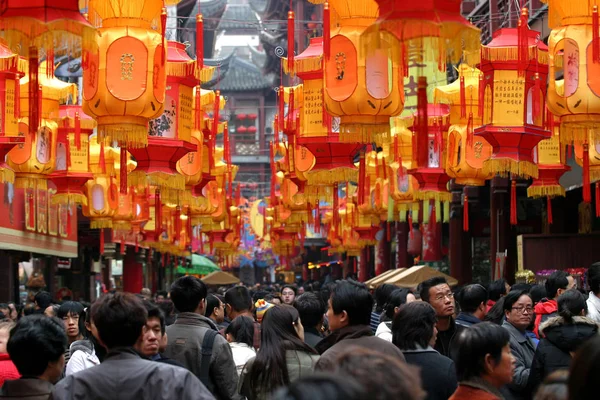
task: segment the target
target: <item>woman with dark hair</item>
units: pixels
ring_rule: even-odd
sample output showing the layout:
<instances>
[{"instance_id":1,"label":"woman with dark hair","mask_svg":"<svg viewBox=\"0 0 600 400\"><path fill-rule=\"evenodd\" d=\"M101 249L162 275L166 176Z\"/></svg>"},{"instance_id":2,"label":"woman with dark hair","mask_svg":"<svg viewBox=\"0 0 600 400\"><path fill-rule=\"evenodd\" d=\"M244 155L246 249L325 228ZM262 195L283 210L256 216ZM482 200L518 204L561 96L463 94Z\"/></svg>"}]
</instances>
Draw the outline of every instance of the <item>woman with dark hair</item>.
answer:
<instances>
[{"instance_id":1,"label":"woman with dark hair","mask_svg":"<svg viewBox=\"0 0 600 400\"><path fill-rule=\"evenodd\" d=\"M306 377L299 379L290 385L277 391L272 398L274 400L365 400L369 398L365 390L359 384L340 375L320 374Z\"/></svg>"},{"instance_id":2,"label":"woman with dark hair","mask_svg":"<svg viewBox=\"0 0 600 400\"><path fill-rule=\"evenodd\" d=\"M585 343L576 353L570 367L568 384L569 392L569 400L573 400L592 399L597 397L598 393L598 377L600 377L600 336L596 336Z\"/></svg>"},{"instance_id":3,"label":"woman with dark hair","mask_svg":"<svg viewBox=\"0 0 600 400\"><path fill-rule=\"evenodd\" d=\"M247 361L256 356L256 352L253 347L254 335L254 322L251 318L244 316L239 316L230 323L225 330L225 336L231 348L234 361L239 375L241 375L243 369Z\"/></svg>"},{"instance_id":4,"label":"woman with dark hair","mask_svg":"<svg viewBox=\"0 0 600 400\"><path fill-rule=\"evenodd\" d=\"M447 400L457 388L457 381L454 361L442 355L433 348L437 338L437 318L435 309L429 304L425 302L413 302L400 307L393 320L392 329L393 342L403 353L407 363L420 367L420 374L423 387L427 393L426 400Z\"/></svg>"},{"instance_id":5,"label":"woman with dark hair","mask_svg":"<svg viewBox=\"0 0 600 400\"><path fill-rule=\"evenodd\" d=\"M556 370L567 369L571 363L573 353L588 339L598 334L599 326L592 320L586 317L587 305L584 296L576 290L568 290L558 297L557 301L558 307L558 316L549 319L542 323L539 330L542 337L535 353L529 379L529 384L534 392L546 377Z\"/></svg>"},{"instance_id":6,"label":"woman with dark hair","mask_svg":"<svg viewBox=\"0 0 600 400\"><path fill-rule=\"evenodd\" d=\"M262 321L261 346L255 358L248 361L241 374L239 393L245 396L250 400L260 400L268 398L271 392L282 386L287 385L299 378L312 373L319 357L315 350L303 342L303 330L298 311L293 307L286 305L280 305L270 308L265 314Z\"/></svg>"},{"instance_id":7,"label":"woman with dark hair","mask_svg":"<svg viewBox=\"0 0 600 400\"><path fill-rule=\"evenodd\" d=\"M66 366L65 375L68 376L80 371L90 368L101 363L106 354L106 350L99 342L92 332L91 321L91 311L89 308L84 311L85 319L85 330L86 334L84 339L73 342L69 348L70 354L70 358Z\"/></svg>"},{"instance_id":8,"label":"woman with dark hair","mask_svg":"<svg viewBox=\"0 0 600 400\"><path fill-rule=\"evenodd\" d=\"M370 325L374 333L377 331L381 321L381 317L385 311L386 304L389 303L390 298L391 294L398 288L396 286L389 284L383 284L376 288L374 293L375 307L371 314L371 318Z\"/></svg>"},{"instance_id":9,"label":"woman with dark hair","mask_svg":"<svg viewBox=\"0 0 600 400\"><path fill-rule=\"evenodd\" d=\"M380 323L376 331L375 336L390 342L392 341L392 321L394 316L402 305L414 302L416 299L413 293L410 289L402 288L393 291L390 295L387 302L383 307L383 311L380 317Z\"/></svg>"},{"instance_id":10,"label":"woman with dark hair","mask_svg":"<svg viewBox=\"0 0 600 400\"><path fill-rule=\"evenodd\" d=\"M84 322L85 318L83 305L81 303L72 301L66 301L57 309L56 316L63 321L68 340L68 345L69 346L76 341L84 339L85 330L85 326ZM70 357L70 352L69 347L66 348L65 355L65 366L68 362Z\"/></svg>"},{"instance_id":11,"label":"woman with dark hair","mask_svg":"<svg viewBox=\"0 0 600 400\"><path fill-rule=\"evenodd\" d=\"M497 301L496 301L492 307L488 311L484 319L486 321L491 322L497 325L502 325L504 321L504 297L502 297Z\"/></svg>"},{"instance_id":12,"label":"woman with dark hair","mask_svg":"<svg viewBox=\"0 0 600 400\"><path fill-rule=\"evenodd\" d=\"M508 398L517 399L529 399L531 395L531 389L528 384L531 368L536 348L535 342L528 336L526 331L533 319L533 302L528 292L514 290L504 297L504 306L505 320L501 327L507 330L510 336L510 347L516 362L512 382L502 389L506 392Z\"/></svg>"},{"instance_id":13,"label":"woman with dark hair","mask_svg":"<svg viewBox=\"0 0 600 400\"><path fill-rule=\"evenodd\" d=\"M459 387L450 398L450 400L500 400L504 398L499 390L502 386L511 382L513 377L513 358L509 342L510 336L506 329L490 322L482 322L462 331L458 337L453 357L456 363L456 370L459 381Z\"/></svg>"}]
</instances>

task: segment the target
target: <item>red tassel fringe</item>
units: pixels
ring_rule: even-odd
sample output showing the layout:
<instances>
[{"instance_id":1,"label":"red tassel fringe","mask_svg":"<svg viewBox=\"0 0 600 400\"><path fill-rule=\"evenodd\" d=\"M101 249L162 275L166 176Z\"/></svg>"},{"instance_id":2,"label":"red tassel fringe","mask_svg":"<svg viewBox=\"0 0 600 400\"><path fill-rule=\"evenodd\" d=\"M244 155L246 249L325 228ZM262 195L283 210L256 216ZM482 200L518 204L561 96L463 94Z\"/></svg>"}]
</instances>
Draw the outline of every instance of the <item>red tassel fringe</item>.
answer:
<instances>
[{"instance_id":1,"label":"red tassel fringe","mask_svg":"<svg viewBox=\"0 0 600 400\"><path fill-rule=\"evenodd\" d=\"M595 205L596 217L600 217L600 182L596 182L595 185Z\"/></svg>"},{"instance_id":2,"label":"red tassel fringe","mask_svg":"<svg viewBox=\"0 0 600 400\"><path fill-rule=\"evenodd\" d=\"M529 55L529 44L528 35L529 31L528 24L529 14L527 8L522 8L520 18L518 22L518 44L519 48L518 59L518 70L519 76L524 76L527 68Z\"/></svg>"},{"instance_id":3,"label":"red tassel fringe","mask_svg":"<svg viewBox=\"0 0 600 400\"><path fill-rule=\"evenodd\" d=\"M161 57L163 65L166 63L167 44L165 41L166 36L167 14L166 8L163 7L161 13L161 27L162 33L161 31L162 36L161 47Z\"/></svg>"},{"instance_id":4,"label":"red tassel fringe","mask_svg":"<svg viewBox=\"0 0 600 400\"><path fill-rule=\"evenodd\" d=\"M416 130L417 140L412 142L417 142L417 168L427 167L428 163L428 121L427 98L427 77L418 77L417 106L417 113Z\"/></svg>"},{"instance_id":5,"label":"red tassel fringe","mask_svg":"<svg viewBox=\"0 0 600 400\"><path fill-rule=\"evenodd\" d=\"M479 79L479 84L478 88L479 94L478 113L480 118L483 118L484 113L485 99L485 88L484 75L480 72Z\"/></svg>"},{"instance_id":6,"label":"red tassel fringe","mask_svg":"<svg viewBox=\"0 0 600 400\"><path fill-rule=\"evenodd\" d=\"M103 174L106 174L106 166L105 157L104 144L104 140L101 139L100 147L99 162L99 166Z\"/></svg>"},{"instance_id":7,"label":"red tassel fringe","mask_svg":"<svg viewBox=\"0 0 600 400\"><path fill-rule=\"evenodd\" d=\"M120 193L122 194L126 194L127 192L127 150L125 147L121 147L120 150Z\"/></svg>"},{"instance_id":8,"label":"red tassel fringe","mask_svg":"<svg viewBox=\"0 0 600 400\"><path fill-rule=\"evenodd\" d=\"M203 18L202 14L197 14L196 19L196 59L197 67L200 71L203 68L204 64L203 65L204 55L203 30Z\"/></svg>"},{"instance_id":9,"label":"red tassel fringe","mask_svg":"<svg viewBox=\"0 0 600 400\"><path fill-rule=\"evenodd\" d=\"M160 191L159 189L156 189L155 194L155 231L157 238L159 237L162 232L162 207Z\"/></svg>"},{"instance_id":10,"label":"red tassel fringe","mask_svg":"<svg viewBox=\"0 0 600 400\"><path fill-rule=\"evenodd\" d=\"M465 80L464 76L460 76L460 99L461 105L460 109L461 113L461 118L466 118L467 114L466 95Z\"/></svg>"},{"instance_id":11,"label":"red tassel fringe","mask_svg":"<svg viewBox=\"0 0 600 400\"><path fill-rule=\"evenodd\" d=\"M533 88L532 104L532 108L533 120L535 124L536 119L541 116L542 98L540 78L538 72L535 75L535 80Z\"/></svg>"},{"instance_id":12,"label":"red tassel fringe","mask_svg":"<svg viewBox=\"0 0 600 400\"><path fill-rule=\"evenodd\" d=\"M553 220L552 203L552 198L549 196L547 196L547 220L549 225L553 224Z\"/></svg>"},{"instance_id":13,"label":"red tassel fringe","mask_svg":"<svg viewBox=\"0 0 600 400\"><path fill-rule=\"evenodd\" d=\"M77 150L80 151L81 149L81 124L79 112L75 112L75 118L74 122L75 128L75 137L74 139Z\"/></svg>"},{"instance_id":14,"label":"red tassel fringe","mask_svg":"<svg viewBox=\"0 0 600 400\"><path fill-rule=\"evenodd\" d=\"M363 151L362 150L360 154L359 171L358 194L358 204L361 205L364 203L364 193L363 189L365 185L365 181L366 175L365 155Z\"/></svg>"},{"instance_id":15,"label":"red tassel fringe","mask_svg":"<svg viewBox=\"0 0 600 400\"><path fill-rule=\"evenodd\" d=\"M38 51L36 47L30 47L29 54L30 52L29 67L29 126L29 131L31 135L35 135L39 127L41 121L40 108L41 100L39 90L39 66Z\"/></svg>"},{"instance_id":16,"label":"red tassel fringe","mask_svg":"<svg viewBox=\"0 0 600 400\"><path fill-rule=\"evenodd\" d=\"M517 225L518 222L517 217L517 195L516 180L513 179L511 182L510 204L510 224L513 225Z\"/></svg>"},{"instance_id":17,"label":"red tassel fringe","mask_svg":"<svg viewBox=\"0 0 600 400\"><path fill-rule=\"evenodd\" d=\"M99 248L100 255L103 255L104 253L104 229L100 229L100 245L99 243L100 250Z\"/></svg>"},{"instance_id":18,"label":"red tassel fringe","mask_svg":"<svg viewBox=\"0 0 600 400\"><path fill-rule=\"evenodd\" d=\"M293 72L294 62L295 38L295 15L293 11L288 11L288 24L287 28L288 28L287 34L288 44L288 58L287 56L288 70Z\"/></svg>"},{"instance_id":19,"label":"red tassel fringe","mask_svg":"<svg viewBox=\"0 0 600 400\"><path fill-rule=\"evenodd\" d=\"M469 113L469 116L467 124L467 141L466 145L469 147L473 147L474 143L474 128L473 113Z\"/></svg>"},{"instance_id":20,"label":"red tassel fringe","mask_svg":"<svg viewBox=\"0 0 600 400\"><path fill-rule=\"evenodd\" d=\"M463 211L463 231L468 232L469 230L469 209L468 196L466 195L464 196Z\"/></svg>"},{"instance_id":21,"label":"red tassel fringe","mask_svg":"<svg viewBox=\"0 0 600 400\"><path fill-rule=\"evenodd\" d=\"M589 146L586 142L583 147L584 148L583 157L583 201L586 203L591 203L590 170L589 150Z\"/></svg>"},{"instance_id":22,"label":"red tassel fringe","mask_svg":"<svg viewBox=\"0 0 600 400\"><path fill-rule=\"evenodd\" d=\"M593 58L593 62L596 63L600 62L600 19L597 5L594 5L592 15L592 42Z\"/></svg>"},{"instance_id":23,"label":"red tassel fringe","mask_svg":"<svg viewBox=\"0 0 600 400\"><path fill-rule=\"evenodd\" d=\"M328 2L324 3L323 16L323 49L325 60L328 60L330 57L330 50L331 30L330 11Z\"/></svg>"}]
</instances>

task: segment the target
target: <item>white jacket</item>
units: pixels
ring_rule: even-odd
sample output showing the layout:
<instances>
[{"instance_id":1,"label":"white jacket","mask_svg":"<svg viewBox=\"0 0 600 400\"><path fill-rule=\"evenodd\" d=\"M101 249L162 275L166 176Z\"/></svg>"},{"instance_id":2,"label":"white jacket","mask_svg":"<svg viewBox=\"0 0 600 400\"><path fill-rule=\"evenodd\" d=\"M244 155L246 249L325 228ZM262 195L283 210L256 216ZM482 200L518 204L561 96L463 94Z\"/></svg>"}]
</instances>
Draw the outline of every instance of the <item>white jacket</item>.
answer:
<instances>
[{"instance_id":1,"label":"white jacket","mask_svg":"<svg viewBox=\"0 0 600 400\"><path fill-rule=\"evenodd\" d=\"M91 349L91 354L83 350L76 350L72 353L70 358L67 364L65 374L67 376L74 374L78 372L95 366L100 364L99 360L95 353L95 349Z\"/></svg>"},{"instance_id":2,"label":"white jacket","mask_svg":"<svg viewBox=\"0 0 600 400\"><path fill-rule=\"evenodd\" d=\"M600 298L598 298L593 292L589 292L589 297L587 301L588 311L588 317L593 320L597 323L600 323Z\"/></svg>"},{"instance_id":3,"label":"white jacket","mask_svg":"<svg viewBox=\"0 0 600 400\"><path fill-rule=\"evenodd\" d=\"M381 322L378 327L375 334L376 337L380 338L389 342L392 342L392 334L391 330L386 323L387 322Z\"/></svg>"},{"instance_id":4,"label":"white jacket","mask_svg":"<svg viewBox=\"0 0 600 400\"><path fill-rule=\"evenodd\" d=\"M253 347L249 346L245 343L231 342L229 344L231 348L234 361L239 376L241 376L242 371L247 361L256 356L256 352Z\"/></svg>"}]
</instances>

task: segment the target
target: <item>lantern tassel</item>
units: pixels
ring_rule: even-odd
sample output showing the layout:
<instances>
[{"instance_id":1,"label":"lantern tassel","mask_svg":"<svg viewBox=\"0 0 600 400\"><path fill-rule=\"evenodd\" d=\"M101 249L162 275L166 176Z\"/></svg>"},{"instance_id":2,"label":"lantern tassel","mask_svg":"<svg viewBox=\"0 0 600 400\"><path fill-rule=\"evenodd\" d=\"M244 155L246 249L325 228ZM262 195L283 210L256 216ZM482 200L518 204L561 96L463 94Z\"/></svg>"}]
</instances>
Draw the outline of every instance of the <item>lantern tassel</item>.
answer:
<instances>
[{"instance_id":1,"label":"lantern tassel","mask_svg":"<svg viewBox=\"0 0 600 400\"><path fill-rule=\"evenodd\" d=\"M75 119L74 123L75 127L75 137L74 139L77 150L80 151L81 149L81 124L79 112L75 112Z\"/></svg>"},{"instance_id":2,"label":"lantern tassel","mask_svg":"<svg viewBox=\"0 0 600 400\"><path fill-rule=\"evenodd\" d=\"M330 53L331 27L330 14L329 3L325 1L323 12L323 52L326 61L330 58ZM325 65L325 63L322 64Z\"/></svg>"},{"instance_id":3,"label":"lantern tassel","mask_svg":"<svg viewBox=\"0 0 600 400\"><path fill-rule=\"evenodd\" d=\"M394 161L398 161L399 144L399 140L398 135L396 135L394 136L393 147L394 156L393 159Z\"/></svg>"},{"instance_id":4,"label":"lantern tassel","mask_svg":"<svg viewBox=\"0 0 600 400\"><path fill-rule=\"evenodd\" d=\"M426 167L428 158L428 132L427 87L427 78L421 75L418 79L417 100L417 122L416 131L417 139L412 142L416 142L417 150L417 168Z\"/></svg>"},{"instance_id":5,"label":"lantern tassel","mask_svg":"<svg viewBox=\"0 0 600 400\"><path fill-rule=\"evenodd\" d=\"M100 229L100 245L99 243L100 250L99 248L100 255L103 255L104 253L104 229Z\"/></svg>"},{"instance_id":6,"label":"lantern tassel","mask_svg":"<svg viewBox=\"0 0 600 400\"><path fill-rule=\"evenodd\" d=\"M484 113L485 99L485 94L484 75L480 72L479 79L479 84L478 88L479 92L478 113L479 118L483 118Z\"/></svg>"},{"instance_id":7,"label":"lantern tassel","mask_svg":"<svg viewBox=\"0 0 600 400\"><path fill-rule=\"evenodd\" d=\"M590 165L589 154L589 146L586 142L583 147L584 148L583 157L583 201L586 203L590 203L591 201Z\"/></svg>"},{"instance_id":8,"label":"lantern tassel","mask_svg":"<svg viewBox=\"0 0 600 400\"><path fill-rule=\"evenodd\" d=\"M593 62L596 63L600 62L600 19L597 5L593 5L592 22L592 42L593 58Z\"/></svg>"},{"instance_id":9,"label":"lantern tassel","mask_svg":"<svg viewBox=\"0 0 600 400\"><path fill-rule=\"evenodd\" d=\"M282 85L279 87L278 96L279 94L278 103L278 114L279 130L284 132L285 128L285 114L284 116L285 108L285 97L284 88Z\"/></svg>"},{"instance_id":10,"label":"lantern tassel","mask_svg":"<svg viewBox=\"0 0 600 400\"><path fill-rule=\"evenodd\" d=\"M364 203L364 195L363 188L365 185L366 169L365 160L365 156L364 152L361 151L360 156L359 169L358 200L358 204L361 205Z\"/></svg>"},{"instance_id":11,"label":"lantern tassel","mask_svg":"<svg viewBox=\"0 0 600 400\"><path fill-rule=\"evenodd\" d=\"M139 249L139 245L137 232L134 236L135 236L135 253L138 253Z\"/></svg>"},{"instance_id":12,"label":"lantern tassel","mask_svg":"<svg viewBox=\"0 0 600 400\"><path fill-rule=\"evenodd\" d=\"M295 125L295 121L293 118L295 104L294 103L294 90L290 88L289 101L288 109L287 122L287 131L289 132L294 130Z\"/></svg>"},{"instance_id":13,"label":"lantern tassel","mask_svg":"<svg viewBox=\"0 0 600 400\"><path fill-rule=\"evenodd\" d=\"M155 197L155 232L157 237L159 237L161 233L162 229L162 207L160 190L156 188Z\"/></svg>"},{"instance_id":14,"label":"lantern tassel","mask_svg":"<svg viewBox=\"0 0 600 400\"><path fill-rule=\"evenodd\" d=\"M547 196L547 220L549 225L553 224L553 220L552 203L552 198L549 196Z\"/></svg>"},{"instance_id":15,"label":"lantern tassel","mask_svg":"<svg viewBox=\"0 0 600 400\"><path fill-rule=\"evenodd\" d=\"M54 50L51 46L47 51L46 58L46 76L49 80L50 79L54 77Z\"/></svg>"},{"instance_id":16,"label":"lantern tassel","mask_svg":"<svg viewBox=\"0 0 600 400\"><path fill-rule=\"evenodd\" d=\"M595 185L595 205L596 217L600 217L600 182L596 182Z\"/></svg>"},{"instance_id":17,"label":"lantern tassel","mask_svg":"<svg viewBox=\"0 0 600 400\"><path fill-rule=\"evenodd\" d=\"M539 73L535 72L535 81L533 89L532 103L532 107L533 121L535 122L536 118L540 117L542 115L541 112L542 97L540 80Z\"/></svg>"},{"instance_id":18,"label":"lantern tassel","mask_svg":"<svg viewBox=\"0 0 600 400\"><path fill-rule=\"evenodd\" d=\"M338 184L336 183L333 187L333 221L332 219L334 235L336 238L338 234L339 207L339 201Z\"/></svg>"},{"instance_id":19,"label":"lantern tassel","mask_svg":"<svg viewBox=\"0 0 600 400\"><path fill-rule=\"evenodd\" d=\"M474 128L473 113L469 113L469 116L467 124L467 143L466 143L469 148L472 148L474 144Z\"/></svg>"},{"instance_id":20,"label":"lantern tassel","mask_svg":"<svg viewBox=\"0 0 600 400\"><path fill-rule=\"evenodd\" d=\"M196 17L196 66L198 70L203 69L204 52L203 18L202 14L198 13Z\"/></svg>"},{"instance_id":21,"label":"lantern tassel","mask_svg":"<svg viewBox=\"0 0 600 400\"><path fill-rule=\"evenodd\" d=\"M36 47L30 47L29 54L30 54L29 63L29 68L28 72L29 76L29 122L30 134L32 135L36 134L40 124L39 105L41 101L39 95L38 86L39 78L38 80L39 66L38 51ZM14 100L19 103L18 99Z\"/></svg>"},{"instance_id":22,"label":"lantern tassel","mask_svg":"<svg viewBox=\"0 0 600 400\"><path fill-rule=\"evenodd\" d=\"M167 13L166 8L163 7L161 13L161 32L162 36L161 45L161 54L162 64L164 65L166 62L166 51L167 53L166 44L167 46L166 39L166 33L167 17Z\"/></svg>"},{"instance_id":23,"label":"lantern tassel","mask_svg":"<svg viewBox=\"0 0 600 400\"><path fill-rule=\"evenodd\" d=\"M529 40L528 35L529 31L528 24L529 14L527 8L522 8L520 18L518 22L518 45L519 49L518 56L518 72L519 76L524 76L527 68L529 55Z\"/></svg>"},{"instance_id":24,"label":"lantern tassel","mask_svg":"<svg viewBox=\"0 0 600 400\"><path fill-rule=\"evenodd\" d=\"M120 246L121 250L121 254L123 254L123 256L126 252L126 249L124 235L121 238Z\"/></svg>"},{"instance_id":25,"label":"lantern tassel","mask_svg":"<svg viewBox=\"0 0 600 400\"><path fill-rule=\"evenodd\" d=\"M469 230L469 209L468 196L466 195L464 196L463 213L463 231L468 232Z\"/></svg>"},{"instance_id":26,"label":"lantern tassel","mask_svg":"<svg viewBox=\"0 0 600 400\"><path fill-rule=\"evenodd\" d=\"M213 107L213 118L212 135L211 139L214 141L218 133L219 118L220 118L219 114L220 108L220 91L216 89L215 94L215 99ZM211 154L213 149L214 148L211 148Z\"/></svg>"},{"instance_id":27,"label":"lantern tassel","mask_svg":"<svg viewBox=\"0 0 600 400\"><path fill-rule=\"evenodd\" d=\"M413 223L412 212L410 212L409 211L408 216L409 234L411 239L415 238L414 237L413 227Z\"/></svg>"},{"instance_id":28,"label":"lantern tassel","mask_svg":"<svg viewBox=\"0 0 600 400\"><path fill-rule=\"evenodd\" d=\"M288 70L292 76L294 73L294 61L295 39L295 15L293 11L288 11L288 28L287 32L288 48L287 62Z\"/></svg>"},{"instance_id":29,"label":"lantern tassel","mask_svg":"<svg viewBox=\"0 0 600 400\"><path fill-rule=\"evenodd\" d=\"M510 204L510 224L513 225L517 225L517 198L516 185L516 181L514 178L511 182Z\"/></svg>"},{"instance_id":30,"label":"lantern tassel","mask_svg":"<svg viewBox=\"0 0 600 400\"><path fill-rule=\"evenodd\" d=\"M120 150L120 193L122 194L126 194L127 192L127 150L125 147L121 147Z\"/></svg>"},{"instance_id":31,"label":"lantern tassel","mask_svg":"<svg viewBox=\"0 0 600 400\"><path fill-rule=\"evenodd\" d=\"M99 166L103 174L106 174L106 166L105 157L104 144L104 140L101 140L100 147L99 162Z\"/></svg>"},{"instance_id":32,"label":"lantern tassel","mask_svg":"<svg viewBox=\"0 0 600 400\"><path fill-rule=\"evenodd\" d=\"M466 118L467 114L466 99L466 95L465 80L464 76L460 76L460 102L461 102L460 106L461 118Z\"/></svg>"}]
</instances>

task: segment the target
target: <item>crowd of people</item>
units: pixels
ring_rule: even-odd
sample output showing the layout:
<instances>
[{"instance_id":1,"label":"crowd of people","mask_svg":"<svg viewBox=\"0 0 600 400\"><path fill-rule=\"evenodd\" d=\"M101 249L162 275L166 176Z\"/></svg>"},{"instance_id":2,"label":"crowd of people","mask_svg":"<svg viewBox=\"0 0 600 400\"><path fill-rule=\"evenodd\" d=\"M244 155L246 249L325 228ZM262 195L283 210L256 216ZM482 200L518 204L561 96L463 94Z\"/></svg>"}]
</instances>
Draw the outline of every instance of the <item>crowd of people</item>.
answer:
<instances>
[{"instance_id":1,"label":"crowd of people","mask_svg":"<svg viewBox=\"0 0 600 400\"><path fill-rule=\"evenodd\" d=\"M472 400L524 399L543 400L574 400L595 398L595 377L600 376L600 262L591 266L587 274L588 293L565 271L554 272L542 285L514 284L511 288L503 278L488 285L472 284L452 289L443 277L430 278L411 290L384 284L371 293L364 284L348 279L321 285L236 286L212 291L198 278L191 276L179 277L167 292L109 293L90 304L70 301L54 304L49 293L39 292L28 312L13 303L0 305L0 399L134 399L363 400Z\"/></svg>"}]
</instances>

